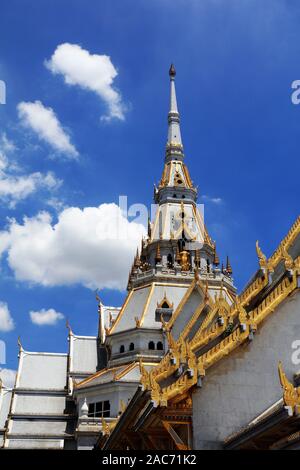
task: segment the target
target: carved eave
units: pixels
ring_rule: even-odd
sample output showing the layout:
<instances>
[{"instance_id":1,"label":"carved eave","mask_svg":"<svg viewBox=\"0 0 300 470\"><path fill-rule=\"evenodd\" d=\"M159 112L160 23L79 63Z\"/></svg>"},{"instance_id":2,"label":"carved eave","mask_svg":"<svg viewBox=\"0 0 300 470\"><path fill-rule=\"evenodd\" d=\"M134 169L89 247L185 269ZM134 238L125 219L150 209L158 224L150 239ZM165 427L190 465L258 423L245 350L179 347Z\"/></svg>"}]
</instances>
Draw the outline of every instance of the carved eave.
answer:
<instances>
[{"instance_id":1,"label":"carved eave","mask_svg":"<svg viewBox=\"0 0 300 470\"><path fill-rule=\"evenodd\" d=\"M261 269L273 272L279 264L279 263L283 261L286 270L292 271L295 266L295 262L289 252L290 249L300 234L300 215L294 223L285 238L281 242L270 258L268 259L262 251L257 240L256 245L256 249L259 262Z\"/></svg>"},{"instance_id":2,"label":"carved eave","mask_svg":"<svg viewBox=\"0 0 300 470\"><path fill-rule=\"evenodd\" d=\"M215 300L214 304L206 306L211 311L206 315L206 319L192 339L187 339L186 333L193 321L185 329L176 342L172 336L172 326L184 305L191 290L186 293L186 298L182 300L171 320L166 326L167 333L170 347L168 352L159 364L151 370L144 385L151 391L151 395L154 401L164 405L178 394L183 393L196 385L200 385L203 377L208 369L232 352L242 344L253 339L253 335L259 327L276 309L286 298L299 289L300 257L292 261L288 259L289 264L284 277L262 298L260 303L253 309L249 309L252 299L257 297L265 288L268 283L268 276L259 277L254 280L241 295L237 296L236 301L230 307L225 300L222 293ZM173 376L174 380L166 386L163 385L166 378ZM282 261L283 252L281 248L277 257L278 262ZM293 239L295 239L295 232L293 231ZM204 353L200 352L204 347ZM199 309L203 309L203 304Z\"/></svg>"}]
</instances>

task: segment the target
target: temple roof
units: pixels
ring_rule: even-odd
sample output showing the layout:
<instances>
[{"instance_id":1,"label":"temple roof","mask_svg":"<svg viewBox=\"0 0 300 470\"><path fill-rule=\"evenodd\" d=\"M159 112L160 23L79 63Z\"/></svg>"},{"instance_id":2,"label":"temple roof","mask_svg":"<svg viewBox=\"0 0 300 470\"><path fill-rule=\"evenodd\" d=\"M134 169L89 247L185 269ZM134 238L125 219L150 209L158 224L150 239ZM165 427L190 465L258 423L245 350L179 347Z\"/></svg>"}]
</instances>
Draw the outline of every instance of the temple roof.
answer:
<instances>
[{"instance_id":1,"label":"temple roof","mask_svg":"<svg viewBox=\"0 0 300 470\"><path fill-rule=\"evenodd\" d=\"M12 393L12 389L7 388L3 385L0 382L0 431L4 428L7 417L9 410L11 397ZM0 438L0 448L1 446L1 436Z\"/></svg>"},{"instance_id":2,"label":"temple roof","mask_svg":"<svg viewBox=\"0 0 300 470\"><path fill-rule=\"evenodd\" d=\"M68 355L63 353L31 352L25 351L21 346L20 351L20 357L16 383L16 389L47 390L47 391L56 390L64 390L66 385L67 365Z\"/></svg>"},{"instance_id":3,"label":"temple roof","mask_svg":"<svg viewBox=\"0 0 300 470\"><path fill-rule=\"evenodd\" d=\"M132 363L120 366L113 367L104 369L95 373L90 377L76 384L76 390L79 390L113 382L127 382L140 383L140 375L141 375L139 362L132 362ZM153 367L154 363L144 363L144 367L149 370Z\"/></svg>"},{"instance_id":4,"label":"temple roof","mask_svg":"<svg viewBox=\"0 0 300 470\"><path fill-rule=\"evenodd\" d=\"M75 333L70 332L69 337L70 344L69 348L70 354L69 371L72 375L81 374L91 374L95 372L98 363L97 342L97 337L91 336L80 336L73 334Z\"/></svg>"},{"instance_id":5,"label":"temple roof","mask_svg":"<svg viewBox=\"0 0 300 470\"><path fill-rule=\"evenodd\" d=\"M72 437L72 428L69 424L74 417L66 412L67 380L68 354L41 352L26 352L19 341L19 363L11 406L11 413L5 439L5 446L11 448L63 448L64 440Z\"/></svg>"},{"instance_id":6,"label":"temple roof","mask_svg":"<svg viewBox=\"0 0 300 470\"><path fill-rule=\"evenodd\" d=\"M157 318L155 313L158 305L165 295L172 301L174 310L176 308L188 287L186 284L180 283L180 279L178 283L170 284L158 283L154 282L140 288L132 289L129 293L119 314L115 322L109 332L109 334L122 332L128 330L138 327L141 328L150 328L161 329L161 324L160 319Z\"/></svg>"},{"instance_id":7,"label":"temple roof","mask_svg":"<svg viewBox=\"0 0 300 470\"><path fill-rule=\"evenodd\" d=\"M259 248L257 249L260 268L259 275L255 276L250 284L231 303L222 291L212 300L205 296L196 308L195 300L192 309L188 305L195 294L195 290L190 288L170 321L163 325L168 337L169 350L160 363L151 370L150 374L145 374L142 378L142 382L145 388L151 390L152 399L157 403L165 404L168 400L187 391L203 379L210 368L215 364L233 352L241 345L252 340L256 331L284 300L294 293L299 290L300 284L300 216L272 256L268 259ZM180 366L185 363L185 367Z\"/></svg>"}]
</instances>

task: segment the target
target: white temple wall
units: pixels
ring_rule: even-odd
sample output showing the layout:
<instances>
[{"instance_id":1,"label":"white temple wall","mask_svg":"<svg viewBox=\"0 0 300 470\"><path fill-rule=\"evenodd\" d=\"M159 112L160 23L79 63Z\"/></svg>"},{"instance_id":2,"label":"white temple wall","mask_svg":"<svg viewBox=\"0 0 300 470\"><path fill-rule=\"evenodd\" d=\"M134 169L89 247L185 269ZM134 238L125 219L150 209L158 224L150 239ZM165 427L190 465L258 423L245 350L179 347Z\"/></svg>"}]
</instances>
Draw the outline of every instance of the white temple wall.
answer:
<instances>
[{"instance_id":1,"label":"white temple wall","mask_svg":"<svg viewBox=\"0 0 300 470\"><path fill-rule=\"evenodd\" d=\"M300 296L298 291L295 295L288 299L272 314L267 318L264 324L259 327L253 341L241 346L233 353L208 370L204 379L202 388L198 388L193 394L193 415L194 449L206 449L221 448L223 440L232 433L236 432L282 397L282 389L280 385L278 374L278 362L282 361L284 370L289 380L293 382L293 375L300 370L300 366L294 363L297 356L292 346L296 340L300 341Z\"/></svg>"}]
</instances>

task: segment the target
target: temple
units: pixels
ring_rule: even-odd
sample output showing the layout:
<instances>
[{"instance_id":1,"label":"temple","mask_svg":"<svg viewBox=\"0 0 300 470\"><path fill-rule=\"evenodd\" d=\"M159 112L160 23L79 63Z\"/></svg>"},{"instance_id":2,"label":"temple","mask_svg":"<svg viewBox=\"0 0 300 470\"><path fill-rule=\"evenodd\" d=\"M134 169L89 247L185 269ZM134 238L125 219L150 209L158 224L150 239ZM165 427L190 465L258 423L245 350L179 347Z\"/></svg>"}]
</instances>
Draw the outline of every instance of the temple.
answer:
<instances>
[{"instance_id":1,"label":"temple","mask_svg":"<svg viewBox=\"0 0 300 470\"><path fill-rule=\"evenodd\" d=\"M175 87L176 70L172 64L169 72L170 84L170 99L167 140L162 176L153 193L157 209L154 220L148 222L148 232L135 256L128 275L127 295L121 308L104 306L98 296L99 329L94 337L81 336L74 333L68 324L68 350L65 354L27 352L19 340L19 364L14 387L9 389L0 383L0 447L11 449L154 449L158 450L300 448L300 371L300 216L270 258L266 257L257 241L258 268L242 292L238 294L234 285L232 269L228 256L221 266L216 244L207 231L202 213L197 204L197 190L186 166Z\"/></svg>"}]
</instances>

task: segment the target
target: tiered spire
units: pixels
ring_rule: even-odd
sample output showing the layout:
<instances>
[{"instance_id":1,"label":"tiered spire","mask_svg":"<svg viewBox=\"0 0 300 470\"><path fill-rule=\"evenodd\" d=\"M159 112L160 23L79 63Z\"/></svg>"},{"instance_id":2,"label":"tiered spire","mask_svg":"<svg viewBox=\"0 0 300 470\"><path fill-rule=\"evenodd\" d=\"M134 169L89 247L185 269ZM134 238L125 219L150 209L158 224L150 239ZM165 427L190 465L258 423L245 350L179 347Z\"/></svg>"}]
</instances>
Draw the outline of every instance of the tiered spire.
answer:
<instances>
[{"instance_id":1,"label":"tiered spire","mask_svg":"<svg viewBox=\"0 0 300 470\"><path fill-rule=\"evenodd\" d=\"M189 199L195 202L197 197L197 192L190 177L188 169L183 162L184 157L180 126L180 118L177 103L175 84L175 78L176 72L173 64L172 64L169 71L170 83L170 106L168 114L168 134L165 158L165 163L161 180L158 187L155 191L155 199L157 203L161 201L159 190L166 187L175 189L171 194L176 194L175 197L181 199L183 195L185 199ZM183 193L186 189L188 193Z\"/></svg>"},{"instance_id":2,"label":"tiered spire","mask_svg":"<svg viewBox=\"0 0 300 470\"><path fill-rule=\"evenodd\" d=\"M168 136L166 152L166 161L170 161L173 157L179 160L183 160L183 147L181 138L180 125L180 116L178 110L176 94L175 83L175 78L176 72L175 68L172 63L169 71L170 81L170 109L168 115Z\"/></svg>"},{"instance_id":3,"label":"tiered spire","mask_svg":"<svg viewBox=\"0 0 300 470\"><path fill-rule=\"evenodd\" d=\"M132 268L129 274L128 289L148 282L151 277L156 275L168 277L173 281L174 276L178 276L190 274L196 269L198 276L214 277L214 279L226 277L228 281L231 277L232 269L229 259L225 260L221 270L219 269L220 261L217 250L216 245L209 236L204 223L203 215L196 206L197 198L197 190L194 186L185 163L180 128L180 117L177 102L175 84L176 71L173 63L169 69L170 91L170 102L168 114L168 138L163 173L159 184L154 190L154 199L157 204L156 214L152 224L148 218L148 236L142 244L140 253L137 251Z\"/></svg>"}]
</instances>

